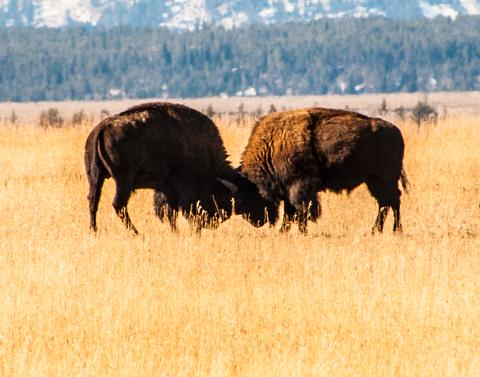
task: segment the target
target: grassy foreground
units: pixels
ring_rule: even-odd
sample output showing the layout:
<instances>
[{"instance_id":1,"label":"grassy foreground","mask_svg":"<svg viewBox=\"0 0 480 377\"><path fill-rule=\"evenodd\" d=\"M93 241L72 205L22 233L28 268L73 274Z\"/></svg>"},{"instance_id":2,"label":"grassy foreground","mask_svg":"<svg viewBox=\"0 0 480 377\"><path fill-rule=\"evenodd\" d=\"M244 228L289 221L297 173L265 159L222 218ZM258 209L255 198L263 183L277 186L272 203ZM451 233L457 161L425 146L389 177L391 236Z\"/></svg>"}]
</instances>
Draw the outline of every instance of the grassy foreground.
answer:
<instances>
[{"instance_id":1,"label":"grassy foreground","mask_svg":"<svg viewBox=\"0 0 480 377\"><path fill-rule=\"evenodd\" d=\"M89 127L48 130L7 127L0 128L0 305L0 376L470 376L478 376L480 367L480 122L478 118L448 118L435 127L426 127L418 133L410 124L401 125L406 141L405 167L412 186L410 194L402 196L403 235L391 235L392 220L389 216L383 235L370 236L377 205L363 186L349 195L321 194L323 214L318 224L310 224L307 237L294 230L287 236L267 227L255 229L238 216L196 238L182 218L179 234L174 234L154 217L150 191L140 191L130 200L129 211L142 236L135 237L125 230L111 207L113 181L106 182L98 214L99 234L88 232L87 186L83 164L83 146ZM251 128L233 126L225 119L218 122L233 161L237 162Z\"/></svg>"}]
</instances>

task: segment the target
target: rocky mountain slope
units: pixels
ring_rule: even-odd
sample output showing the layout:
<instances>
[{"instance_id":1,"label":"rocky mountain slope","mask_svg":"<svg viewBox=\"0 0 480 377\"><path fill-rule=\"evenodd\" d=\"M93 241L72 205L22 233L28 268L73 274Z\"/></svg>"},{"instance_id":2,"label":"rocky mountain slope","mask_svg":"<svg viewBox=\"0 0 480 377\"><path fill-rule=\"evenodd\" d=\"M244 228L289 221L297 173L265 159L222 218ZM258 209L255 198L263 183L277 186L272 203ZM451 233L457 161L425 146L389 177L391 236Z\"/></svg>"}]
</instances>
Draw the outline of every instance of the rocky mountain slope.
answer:
<instances>
[{"instance_id":1,"label":"rocky mountain slope","mask_svg":"<svg viewBox=\"0 0 480 377\"><path fill-rule=\"evenodd\" d=\"M204 24L211 24L230 28L252 23L274 23L288 21L302 21L306 22L320 18L357 17L383 16L388 18L403 19L422 17L432 18L438 16L449 17L453 19L462 14L471 15L480 15L480 0L165 0L161 1L155 0L0 0L0 27L22 26L26 25L40 27L63 27L81 24L96 26L111 27L119 25L148 26L163 26L175 29L194 29Z\"/></svg>"}]
</instances>

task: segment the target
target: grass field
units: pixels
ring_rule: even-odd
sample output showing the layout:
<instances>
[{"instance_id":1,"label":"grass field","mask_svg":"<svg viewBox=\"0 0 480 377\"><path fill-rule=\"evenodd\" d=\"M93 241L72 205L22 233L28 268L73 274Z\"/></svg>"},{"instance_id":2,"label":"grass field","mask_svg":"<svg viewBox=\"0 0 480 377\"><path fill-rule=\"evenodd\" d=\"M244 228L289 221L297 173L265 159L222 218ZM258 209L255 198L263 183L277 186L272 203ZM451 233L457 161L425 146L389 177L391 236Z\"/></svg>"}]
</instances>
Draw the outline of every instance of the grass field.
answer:
<instances>
[{"instance_id":1,"label":"grass field","mask_svg":"<svg viewBox=\"0 0 480 377\"><path fill-rule=\"evenodd\" d=\"M129 213L142 235L136 237L125 230L111 207L114 186L110 179L104 189L98 215L99 232L96 236L88 231L87 185L83 165L83 144L90 127L41 130L37 127L0 127L0 289L0 376L479 376L480 365L480 118L448 117L435 126L426 126L418 132L412 124L399 124L406 140L405 167L412 187L409 195L402 196L403 235L392 235L392 218L388 218L384 235L369 235L376 215L376 203L362 186L349 196L321 193L323 215L317 224L309 224L309 235L303 236L295 229L287 235L266 227L255 229L237 216L197 238L184 219L179 220L180 234L174 234L153 215L151 191L140 191L130 200ZM233 161L237 163L251 127L234 127L226 117L217 121Z\"/></svg>"}]
</instances>

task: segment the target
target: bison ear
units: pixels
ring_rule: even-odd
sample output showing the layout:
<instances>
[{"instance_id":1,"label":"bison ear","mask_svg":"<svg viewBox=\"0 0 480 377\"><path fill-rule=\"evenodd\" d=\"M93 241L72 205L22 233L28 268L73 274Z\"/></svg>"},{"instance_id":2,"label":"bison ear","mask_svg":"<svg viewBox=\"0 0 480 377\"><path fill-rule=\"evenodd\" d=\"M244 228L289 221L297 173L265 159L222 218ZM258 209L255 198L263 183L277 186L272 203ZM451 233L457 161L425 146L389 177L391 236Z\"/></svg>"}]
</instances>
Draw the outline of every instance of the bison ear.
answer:
<instances>
[{"instance_id":1,"label":"bison ear","mask_svg":"<svg viewBox=\"0 0 480 377\"><path fill-rule=\"evenodd\" d=\"M220 178L217 177L218 182L219 181L226 187L230 190L232 194L234 194L238 192L238 186L231 182L224 179Z\"/></svg>"}]
</instances>

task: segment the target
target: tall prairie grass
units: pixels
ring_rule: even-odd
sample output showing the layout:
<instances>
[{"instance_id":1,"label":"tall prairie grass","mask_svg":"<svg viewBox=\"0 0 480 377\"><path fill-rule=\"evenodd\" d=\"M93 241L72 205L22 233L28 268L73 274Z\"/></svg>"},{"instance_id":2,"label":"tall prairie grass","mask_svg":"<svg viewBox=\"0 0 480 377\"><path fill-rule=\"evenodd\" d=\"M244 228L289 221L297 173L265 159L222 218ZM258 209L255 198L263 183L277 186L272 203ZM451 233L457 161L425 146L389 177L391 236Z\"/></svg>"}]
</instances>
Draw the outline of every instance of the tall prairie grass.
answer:
<instances>
[{"instance_id":1,"label":"tall prairie grass","mask_svg":"<svg viewBox=\"0 0 480 377\"><path fill-rule=\"evenodd\" d=\"M198 238L183 219L179 221L180 233L174 234L153 215L151 191L140 191L130 199L129 211L142 235L136 236L126 231L110 205L115 187L110 179L105 185L98 214L99 233L88 232L87 184L83 164L83 144L90 127L42 130L35 127L0 127L0 376L478 376L480 369L480 136L479 118L448 118L435 126L425 126L418 132L412 124L400 124L406 141L405 167L412 186L410 194L402 196L403 235L392 235L392 218L388 219L384 235L369 234L376 215L376 203L362 186L349 196L321 193L322 217L304 237L295 228L288 234L279 234L278 227L255 229L237 216L227 221L216 230L206 230ZM227 118L217 120L233 163L237 164L252 126L234 127Z\"/></svg>"}]
</instances>

